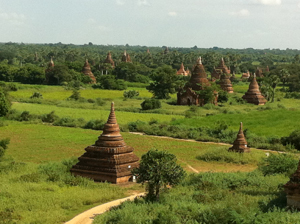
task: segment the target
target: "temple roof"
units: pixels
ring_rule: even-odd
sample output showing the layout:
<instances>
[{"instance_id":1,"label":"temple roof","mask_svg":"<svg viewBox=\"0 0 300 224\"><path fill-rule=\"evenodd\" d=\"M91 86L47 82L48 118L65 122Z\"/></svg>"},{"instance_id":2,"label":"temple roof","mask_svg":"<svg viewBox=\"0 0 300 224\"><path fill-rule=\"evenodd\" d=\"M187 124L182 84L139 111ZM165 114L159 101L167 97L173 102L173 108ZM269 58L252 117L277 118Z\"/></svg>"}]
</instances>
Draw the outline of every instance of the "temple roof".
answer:
<instances>
[{"instance_id":1,"label":"temple roof","mask_svg":"<svg viewBox=\"0 0 300 224\"><path fill-rule=\"evenodd\" d=\"M219 64L216 68L217 69L222 70L222 72L228 75L229 73L230 75L230 70L225 64L223 57L222 57Z\"/></svg>"},{"instance_id":2,"label":"temple roof","mask_svg":"<svg viewBox=\"0 0 300 224\"><path fill-rule=\"evenodd\" d=\"M105 58L104 63L111 64L113 68L114 66L115 68L115 64L113 60L110 52L108 52L106 59Z\"/></svg>"},{"instance_id":3,"label":"temple roof","mask_svg":"<svg viewBox=\"0 0 300 224\"><path fill-rule=\"evenodd\" d=\"M180 69L177 71L177 75L181 75L185 76L189 75L189 71L187 69L187 72L184 68L184 66L182 62Z\"/></svg>"},{"instance_id":4,"label":"temple roof","mask_svg":"<svg viewBox=\"0 0 300 224\"><path fill-rule=\"evenodd\" d=\"M48 65L48 67L54 67L53 57L52 56Z\"/></svg>"},{"instance_id":5,"label":"temple roof","mask_svg":"<svg viewBox=\"0 0 300 224\"><path fill-rule=\"evenodd\" d=\"M254 72L253 78L249 86L248 90L242 98L248 102L249 103L250 103L258 105L264 105L267 101L263 96L260 91L259 88L259 86L257 82L255 73Z\"/></svg>"},{"instance_id":6,"label":"temple roof","mask_svg":"<svg viewBox=\"0 0 300 224\"><path fill-rule=\"evenodd\" d=\"M230 150L228 151L243 152L249 152L250 150L247 145L247 142L244 135L243 130L243 126L241 121L240 126L240 128L235 141L234 142L232 147L228 149Z\"/></svg>"},{"instance_id":7,"label":"temple roof","mask_svg":"<svg viewBox=\"0 0 300 224\"><path fill-rule=\"evenodd\" d=\"M95 144L96 146L105 147L121 147L126 145L120 133L120 129L115 115L114 106L114 102L112 102L111 105L111 111L106 124L104 125L103 132L99 137Z\"/></svg>"},{"instance_id":8,"label":"temple roof","mask_svg":"<svg viewBox=\"0 0 300 224\"><path fill-rule=\"evenodd\" d=\"M201 85L205 84L206 85L210 85L208 79L207 80L207 75L205 71L203 64L202 66L202 61L200 56L197 60L197 62L192 72L191 78L189 82L189 84L192 88L193 90L197 90L196 91L201 89Z\"/></svg>"},{"instance_id":9,"label":"temple roof","mask_svg":"<svg viewBox=\"0 0 300 224\"><path fill-rule=\"evenodd\" d=\"M92 83L96 83L96 79L91 70L91 68L89 64L88 59L86 59L86 60L83 67L82 72L83 74L89 76L92 80L91 84Z\"/></svg>"}]
</instances>

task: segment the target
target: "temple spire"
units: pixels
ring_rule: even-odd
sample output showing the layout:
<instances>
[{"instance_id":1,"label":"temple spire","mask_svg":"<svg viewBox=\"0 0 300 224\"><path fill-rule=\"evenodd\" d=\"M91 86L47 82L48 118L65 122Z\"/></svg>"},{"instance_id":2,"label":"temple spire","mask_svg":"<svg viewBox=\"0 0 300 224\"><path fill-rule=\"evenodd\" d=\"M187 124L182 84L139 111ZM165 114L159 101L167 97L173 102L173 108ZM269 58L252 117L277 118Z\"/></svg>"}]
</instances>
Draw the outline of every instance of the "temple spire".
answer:
<instances>
[{"instance_id":1,"label":"temple spire","mask_svg":"<svg viewBox=\"0 0 300 224\"><path fill-rule=\"evenodd\" d=\"M240 128L235 141L234 142L232 147L227 150L230 151L243 153L246 152L250 152L250 148L248 148L246 139L245 138L243 131L243 125L241 121L240 123Z\"/></svg>"}]
</instances>

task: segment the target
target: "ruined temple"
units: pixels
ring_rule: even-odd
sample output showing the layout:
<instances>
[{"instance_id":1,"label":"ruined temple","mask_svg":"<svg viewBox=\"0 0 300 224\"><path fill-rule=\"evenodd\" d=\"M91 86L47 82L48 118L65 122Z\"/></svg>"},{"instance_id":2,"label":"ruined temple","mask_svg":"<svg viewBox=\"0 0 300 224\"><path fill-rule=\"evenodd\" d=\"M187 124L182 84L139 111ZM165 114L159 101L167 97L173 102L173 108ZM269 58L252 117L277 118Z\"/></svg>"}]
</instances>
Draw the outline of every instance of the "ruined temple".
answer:
<instances>
[{"instance_id":1,"label":"ruined temple","mask_svg":"<svg viewBox=\"0 0 300 224\"><path fill-rule=\"evenodd\" d=\"M111 111L106 124L104 125L103 132L98 138L94 145L89 146L85 148L85 153L77 159L80 161L70 169L71 173L78 176L88 177L96 181L115 183L122 183L130 181L132 177L131 170L139 166L139 159L133 152L134 149L126 144L121 136L119 126L117 122L114 110L114 104L112 101L111 107Z\"/></svg>"},{"instance_id":2,"label":"ruined temple","mask_svg":"<svg viewBox=\"0 0 300 224\"><path fill-rule=\"evenodd\" d=\"M242 121L240 124L240 128L238 133L237 136L236 140L234 142L232 147L227 150L229 151L237 152L241 153L250 152L250 148L247 146L247 142L244 135L242 128Z\"/></svg>"},{"instance_id":3,"label":"ruined temple","mask_svg":"<svg viewBox=\"0 0 300 224\"><path fill-rule=\"evenodd\" d=\"M207 76L204 67L202 64L201 58L202 57L198 58L197 63L194 67L191 77L189 81L177 94L177 105L198 105L203 106L204 104L204 100L200 95L195 92L203 89L203 87L212 85L208 82ZM215 105L217 102L217 93L215 93L216 98L212 101Z\"/></svg>"},{"instance_id":4,"label":"ruined temple","mask_svg":"<svg viewBox=\"0 0 300 224\"><path fill-rule=\"evenodd\" d=\"M47 69L45 71L45 83L49 84L49 80L51 79L50 75L51 77L51 71L54 67L55 66L53 60L52 56L50 59L50 61L47 66Z\"/></svg>"},{"instance_id":5,"label":"ruined temple","mask_svg":"<svg viewBox=\"0 0 300 224\"><path fill-rule=\"evenodd\" d=\"M91 68L89 64L88 60L87 58L83 67L82 72L83 74L90 77L92 81L91 82L92 84L96 83L96 79L91 70Z\"/></svg>"},{"instance_id":6,"label":"ruined temple","mask_svg":"<svg viewBox=\"0 0 300 224\"><path fill-rule=\"evenodd\" d=\"M115 66L115 64L113 60L110 52L108 52L107 56L103 63L110 64L111 64L112 68L116 67Z\"/></svg>"},{"instance_id":7,"label":"ruined temple","mask_svg":"<svg viewBox=\"0 0 300 224\"><path fill-rule=\"evenodd\" d=\"M189 75L189 71L187 69L187 72L184 68L184 66L182 62L180 69L177 71L177 75L188 76Z\"/></svg>"},{"instance_id":8,"label":"ruined temple","mask_svg":"<svg viewBox=\"0 0 300 224\"><path fill-rule=\"evenodd\" d=\"M249 79L250 77L250 73L248 70L247 73L243 73L241 78L244 79Z\"/></svg>"},{"instance_id":9,"label":"ruined temple","mask_svg":"<svg viewBox=\"0 0 300 224\"><path fill-rule=\"evenodd\" d=\"M256 71L255 73L257 78L258 77L260 78L264 77L262 69L261 70L258 66Z\"/></svg>"},{"instance_id":10,"label":"ruined temple","mask_svg":"<svg viewBox=\"0 0 300 224\"><path fill-rule=\"evenodd\" d=\"M51 57L50 62L48 64L48 69L52 67L54 67L53 57Z\"/></svg>"},{"instance_id":11,"label":"ruined temple","mask_svg":"<svg viewBox=\"0 0 300 224\"><path fill-rule=\"evenodd\" d=\"M233 93L233 90L231 81L229 76L224 73L221 75L220 82L221 83L219 83L221 87L221 89L229 93Z\"/></svg>"},{"instance_id":12,"label":"ruined temple","mask_svg":"<svg viewBox=\"0 0 300 224\"><path fill-rule=\"evenodd\" d=\"M252 81L250 82L248 90L242 98L248 102L249 103L257 105L264 105L267 101L261 93L259 89L259 86L256 80L256 76L254 73Z\"/></svg>"},{"instance_id":13,"label":"ruined temple","mask_svg":"<svg viewBox=\"0 0 300 224\"><path fill-rule=\"evenodd\" d=\"M132 62L130 56L126 51L125 49L123 56L122 54L122 56L121 61L126 63L129 62L129 63Z\"/></svg>"},{"instance_id":14,"label":"ruined temple","mask_svg":"<svg viewBox=\"0 0 300 224\"><path fill-rule=\"evenodd\" d=\"M221 58L219 65L216 67L214 69L211 75L212 80L215 79L220 79L222 74L224 74L229 75L230 73L230 69L226 66L223 58Z\"/></svg>"},{"instance_id":15,"label":"ruined temple","mask_svg":"<svg viewBox=\"0 0 300 224\"><path fill-rule=\"evenodd\" d=\"M284 186L284 190L287 196L287 204L290 208L291 207L295 208L299 210L300 208L300 160L296 171L293 175L292 175L290 179Z\"/></svg>"}]
</instances>

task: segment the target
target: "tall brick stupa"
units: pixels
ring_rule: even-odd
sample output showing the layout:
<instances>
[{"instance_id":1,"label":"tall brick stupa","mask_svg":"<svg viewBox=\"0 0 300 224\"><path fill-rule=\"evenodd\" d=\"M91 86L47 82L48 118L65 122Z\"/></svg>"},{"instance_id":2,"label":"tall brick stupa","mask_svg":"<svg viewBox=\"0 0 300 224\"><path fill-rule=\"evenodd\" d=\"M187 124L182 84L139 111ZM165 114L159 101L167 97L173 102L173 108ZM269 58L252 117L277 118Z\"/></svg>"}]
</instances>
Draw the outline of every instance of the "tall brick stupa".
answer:
<instances>
[{"instance_id":1,"label":"tall brick stupa","mask_svg":"<svg viewBox=\"0 0 300 224\"><path fill-rule=\"evenodd\" d=\"M96 181L115 183L117 184L127 182L132 178L131 170L139 166L139 159L133 152L134 149L126 144L121 136L119 126L117 122L114 110L114 102L111 105L111 111L107 122L104 127L103 132L98 138L94 145L89 146L84 150L86 151L83 155L78 158L79 162L70 169L71 173L78 176L88 177Z\"/></svg>"},{"instance_id":2,"label":"tall brick stupa","mask_svg":"<svg viewBox=\"0 0 300 224\"><path fill-rule=\"evenodd\" d=\"M246 103L249 103L257 105L264 105L267 101L261 93L259 89L259 86L256 79L256 75L254 74L248 90L242 98L248 102Z\"/></svg>"},{"instance_id":3,"label":"tall brick stupa","mask_svg":"<svg viewBox=\"0 0 300 224\"><path fill-rule=\"evenodd\" d=\"M232 147L227 150L229 151L237 152L241 153L250 152L250 148L247 146L247 142L244 135L242 127L242 121L240 124L240 128L238 133L237 136L236 140L234 142Z\"/></svg>"}]
</instances>

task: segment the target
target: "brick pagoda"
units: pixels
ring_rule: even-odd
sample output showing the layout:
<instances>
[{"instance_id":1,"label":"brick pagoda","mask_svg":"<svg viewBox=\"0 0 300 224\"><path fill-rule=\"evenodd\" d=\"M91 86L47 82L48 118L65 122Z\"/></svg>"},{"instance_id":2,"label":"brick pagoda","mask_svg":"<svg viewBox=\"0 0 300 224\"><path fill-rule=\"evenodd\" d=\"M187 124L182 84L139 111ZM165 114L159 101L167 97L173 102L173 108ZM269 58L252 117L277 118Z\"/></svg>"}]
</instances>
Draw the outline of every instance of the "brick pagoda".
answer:
<instances>
[{"instance_id":1,"label":"brick pagoda","mask_svg":"<svg viewBox=\"0 0 300 224\"><path fill-rule=\"evenodd\" d=\"M222 74L225 73L223 74L229 75L230 73L230 69L226 66L223 58L221 58L219 65L215 68L214 69L211 75L211 78L214 79L220 79Z\"/></svg>"},{"instance_id":2,"label":"brick pagoda","mask_svg":"<svg viewBox=\"0 0 300 224\"><path fill-rule=\"evenodd\" d=\"M255 73L257 78L258 77L260 78L264 77L262 69L261 70L258 66L256 71Z\"/></svg>"},{"instance_id":3,"label":"brick pagoda","mask_svg":"<svg viewBox=\"0 0 300 224\"><path fill-rule=\"evenodd\" d=\"M184 68L184 66L182 62L180 69L177 71L177 75L188 76L189 74L189 70L186 71Z\"/></svg>"},{"instance_id":4,"label":"brick pagoda","mask_svg":"<svg viewBox=\"0 0 300 224\"><path fill-rule=\"evenodd\" d=\"M84 150L86 151L83 155L79 157L79 162L70 169L71 173L75 175L86 177L90 178L96 181L116 183L116 184L121 183L128 182L132 177L131 170L139 166L139 159L133 152L134 149L126 144L121 136L119 126L117 122L114 110L114 102L111 105L111 111L108 120L104 127L103 132L98 138L94 145L89 146Z\"/></svg>"},{"instance_id":5,"label":"brick pagoda","mask_svg":"<svg viewBox=\"0 0 300 224\"><path fill-rule=\"evenodd\" d=\"M110 52L108 52L107 56L103 63L110 64L111 64L112 68L116 67L115 66L115 64L113 60Z\"/></svg>"},{"instance_id":6,"label":"brick pagoda","mask_svg":"<svg viewBox=\"0 0 300 224\"><path fill-rule=\"evenodd\" d=\"M242 121L240 124L240 128L238 133L237 136L236 140L234 142L232 147L227 150L229 151L237 152L241 153L250 152L250 148L247 146L247 142L244 135L242 128Z\"/></svg>"},{"instance_id":7,"label":"brick pagoda","mask_svg":"<svg viewBox=\"0 0 300 224\"><path fill-rule=\"evenodd\" d=\"M264 105L267 101L261 93L259 89L259 86L256 79L256 75L254 74L248 90L242 98L248 102L249 103L257 105Z\"/></svg>"},{"instance_id":8,"label":"brick pagoda","mask_svg":"<svg viewBox=\"0 0 300 224\"><path fill-rule=\"evenodd\" d=\"M127 63L128 62L132 62L130 56L126 51L125 49L123 56L122 54L122 56L121 61Z\"/></svg>"},{"instance_id":9,"label":"brick pagoda","mask_svg":"<svg viewBox=\"0 0 300 224\"><path fill-rule=\"evenodd\" d=\"M287 204L289 207L293 207L299 210L300 208L300 160L296 171L291 177L289 181L284 185L284 191L286 192L287 198Z\"/></svg>"},{"instance_id":10,"label":"brick pagoda","mask_svg":"<svg viewBox=\"0 0 300 224\"><path fill-rule=\"evenodd\" d=\"M96 83L96 79L91 70L91 68L87 59L86 59L85 63L83 67L82 72L83 74L90 77L92 81L91 82L92 84Z\"/></svg>"},{"instance_id":11,"label":"brick pagoda","mask_svg":"<svg viewBox=\"0 0 300 224\"><path fill-rule=\"evenodd\" d=\"M219 83L221 87L221 89L229 93L233 93L233 90L231 81L229 75L226 75L224 72L221 76L220 81L220 83Z\"/></svg>"}]
</instances>

